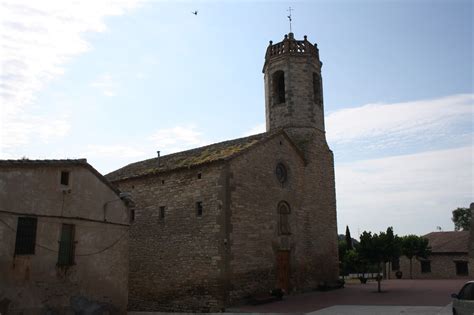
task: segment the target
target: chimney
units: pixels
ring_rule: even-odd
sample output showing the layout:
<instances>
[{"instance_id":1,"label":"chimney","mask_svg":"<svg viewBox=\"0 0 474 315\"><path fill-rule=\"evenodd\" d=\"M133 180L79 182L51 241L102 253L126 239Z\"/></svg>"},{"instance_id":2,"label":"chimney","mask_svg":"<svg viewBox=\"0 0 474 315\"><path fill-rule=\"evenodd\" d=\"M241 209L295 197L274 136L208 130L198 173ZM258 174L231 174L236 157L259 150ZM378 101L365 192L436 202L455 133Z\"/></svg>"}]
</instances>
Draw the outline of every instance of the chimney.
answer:
<instances>
[{"instance_id":1,"label":"chimney","mask_svg":"<svg viewBox=\"0 0 474 315\"><path fill-rule=\"evenodd\" d=\"M159 168L160 165L160 151L157 151L157 162Z\"/></svg>"}]
</instances>

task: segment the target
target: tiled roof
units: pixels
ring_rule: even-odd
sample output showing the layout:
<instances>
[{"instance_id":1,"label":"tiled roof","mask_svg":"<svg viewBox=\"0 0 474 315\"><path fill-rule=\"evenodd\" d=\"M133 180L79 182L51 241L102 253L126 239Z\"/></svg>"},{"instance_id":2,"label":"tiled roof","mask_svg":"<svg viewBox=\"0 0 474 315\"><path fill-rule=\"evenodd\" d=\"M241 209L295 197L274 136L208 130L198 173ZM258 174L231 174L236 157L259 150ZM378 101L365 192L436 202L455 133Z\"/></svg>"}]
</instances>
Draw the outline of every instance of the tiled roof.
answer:
<instances>
[{"instance_id":1,"label":"tiled roof","mask_svg":"<svg viewBox=\"0 0 474 315\"><path fill-rule=\"evenodd\" d=\"M450 232L432 232L423 236L429 240L429 244L431 248L432 253L468 253L469 243L469 231L454 231Z\"/></svg>"},{"instance_id":2,"label":"tiled roof","mask_svg":"<svg viewBox=\"0 0 474 315\"><path fill-rule=\"evenodd\" d=\"M41 167L48 166L53 167L76 166L81 166L87 168L92 173L101 181L111 189L118 195L120 195L120 191L115 187L101 174L91 165L86 161L88 160L83 158L81 159L56 159L34 160L27 159L9 160L0 160L0 168L17 167Z\"/></svg>"},{"instance_id":3,"label":"tiled roof","mask_svg":"<svg viewBox=\"0 0 474 315\"><path fill-rule=\"evenodd\" d=\"M158 163L158 157L130 164L106 175L106 178L112 182L132 178L153 175L174 170L199 166L219 161L230 159L250 148L269 139L278 134L282 133L286 137L286 133L282 130L272 133L263 133L242 138L226 141L205 146L160 157Z\"/></svg>"}]
</instances>

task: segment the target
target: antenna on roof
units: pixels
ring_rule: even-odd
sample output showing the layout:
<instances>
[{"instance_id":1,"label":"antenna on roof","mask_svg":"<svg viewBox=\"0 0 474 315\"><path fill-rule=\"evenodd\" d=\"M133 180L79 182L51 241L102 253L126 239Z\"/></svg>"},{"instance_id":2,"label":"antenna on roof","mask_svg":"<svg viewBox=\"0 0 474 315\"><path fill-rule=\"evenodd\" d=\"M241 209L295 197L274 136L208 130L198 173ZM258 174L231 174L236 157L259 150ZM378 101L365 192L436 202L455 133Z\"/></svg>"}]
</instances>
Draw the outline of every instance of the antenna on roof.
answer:
<instances>
[{"instance_id":1,"label":"antenna on roof","mask_svg":"<svg viewBox=\"0 0 474 315\"><path fill-rule=\"evenodd\" d=\"M290 31L291 34L292 32L292 13L291 13L293 9L290 6L287 11L289 12L289 15L287 17L289 21Z\"/></svg>"}]
</instances>

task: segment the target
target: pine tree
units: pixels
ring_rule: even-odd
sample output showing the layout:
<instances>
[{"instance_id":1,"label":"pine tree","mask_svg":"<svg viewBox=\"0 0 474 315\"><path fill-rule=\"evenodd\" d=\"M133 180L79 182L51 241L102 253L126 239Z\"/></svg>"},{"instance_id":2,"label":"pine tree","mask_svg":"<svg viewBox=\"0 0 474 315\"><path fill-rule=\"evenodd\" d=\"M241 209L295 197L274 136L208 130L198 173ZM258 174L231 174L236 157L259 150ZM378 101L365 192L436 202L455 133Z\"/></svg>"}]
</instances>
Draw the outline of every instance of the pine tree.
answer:
<instances>
[{"instance_id":1,"label":"pine tree","mask_svg":"<svg viewBox=\"0 0 474 315\"><path fill-rule=\"evenodd\" d=\"M345 238L347 246L347 250L351 250L353 249L353 245L352 240L350 233L349 228L350 227L346 226Z\"/></svg>"}]
</instances>

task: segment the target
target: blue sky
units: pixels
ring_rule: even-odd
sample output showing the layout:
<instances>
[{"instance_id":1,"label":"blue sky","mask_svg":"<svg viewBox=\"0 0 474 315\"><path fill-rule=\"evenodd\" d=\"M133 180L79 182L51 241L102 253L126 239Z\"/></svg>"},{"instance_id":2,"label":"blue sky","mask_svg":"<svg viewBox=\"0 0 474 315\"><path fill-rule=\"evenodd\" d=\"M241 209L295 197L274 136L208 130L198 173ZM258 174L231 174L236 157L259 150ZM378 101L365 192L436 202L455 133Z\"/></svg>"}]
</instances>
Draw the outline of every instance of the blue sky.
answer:
<instances>
[{"instance_id":1,"label":"blue sky","mask_svg":"<svg viewBox=\"0 0 474 315\"><path fill-rule=\"evenodd\" d=\"M268 40L280 41L288 31L287 8L293 7L293 31L298 39L307 34L309 40L318 44L323 65L323 79L328 141L335 154L339 230L343 231L348 224L355 235L364 230L381 231L392 224L398 234L427 233L439 227L452 231L451 210L473 202L473 10L471 1L277 1L202 1L184 2L166 1L105 0L101 1L6 1L1 6L0 21L2 25L0 88L1 105L0 158L85 158L103 174L131 162L155 156L157 150L168 153L264 131L264 97L262 68Z\"/></svg>"}]
</instances>

